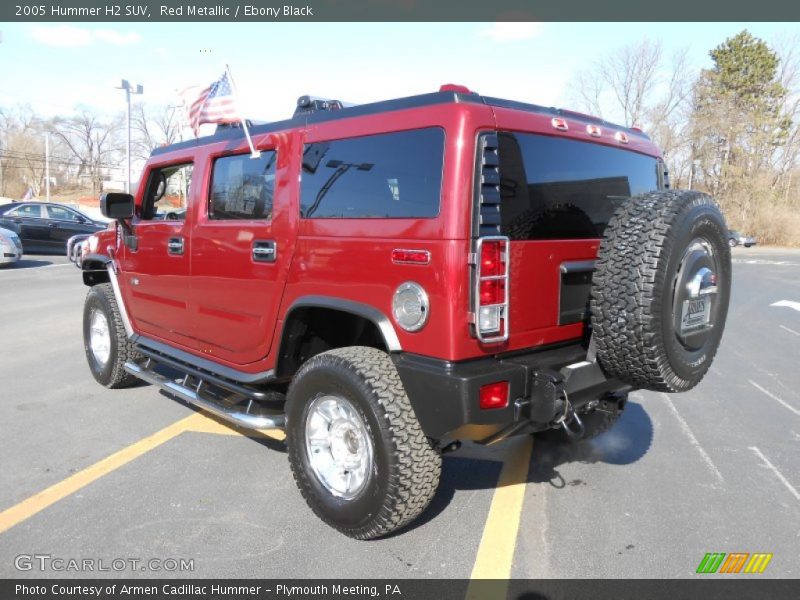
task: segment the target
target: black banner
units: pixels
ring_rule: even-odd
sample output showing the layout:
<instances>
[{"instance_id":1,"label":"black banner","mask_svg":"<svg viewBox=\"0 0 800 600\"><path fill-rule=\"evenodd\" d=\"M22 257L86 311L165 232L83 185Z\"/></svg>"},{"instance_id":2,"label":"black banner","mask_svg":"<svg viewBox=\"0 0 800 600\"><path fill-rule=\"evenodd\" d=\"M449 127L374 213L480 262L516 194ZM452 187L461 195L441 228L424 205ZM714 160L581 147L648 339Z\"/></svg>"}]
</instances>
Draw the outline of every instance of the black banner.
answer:
<instances>
[{"instance_id":1,"label":"black banner","mask_svg":"<svg viewBox=\"0 0 800 600\"><path fill-rule=\"evenodd\" d=\"M261 600L315 598L328 600L405 599L433 598L437 600L492 599L506 598L520 600L676 600L701 598L705 600L768 599L773 600L796 599L800 580L757 579L750 575L726 578L702 578L683 580L480 580L476 581L462 580L234 580L8 580L0 580L0 598L38 600L132 600Z\"/></svg>"},{"instance_id":2,"label":"black banner","mask_svg":"<svg viewBox=\"0 0 800 600\"><path fill-rule=\"evenodd\" d=\"M291 4L269 0L215 1L169 0L135 0L126 2L77 0L13 0L0 3L0 21L76 21L99 22L131 21L142 22L181 22L224 21L255 22L304 21L374 22L383 21L470 22L485 21L582 21L601 22L624 21L660 21L683 22L710 21L800 21L800 3L783 0L733 0L721 1L671 0L667 2L644 2L640 0L573 0L569 2L554 2L550 0L507 0L477 1L453 0L313 0Z\"/></svg>"}]
</instances>

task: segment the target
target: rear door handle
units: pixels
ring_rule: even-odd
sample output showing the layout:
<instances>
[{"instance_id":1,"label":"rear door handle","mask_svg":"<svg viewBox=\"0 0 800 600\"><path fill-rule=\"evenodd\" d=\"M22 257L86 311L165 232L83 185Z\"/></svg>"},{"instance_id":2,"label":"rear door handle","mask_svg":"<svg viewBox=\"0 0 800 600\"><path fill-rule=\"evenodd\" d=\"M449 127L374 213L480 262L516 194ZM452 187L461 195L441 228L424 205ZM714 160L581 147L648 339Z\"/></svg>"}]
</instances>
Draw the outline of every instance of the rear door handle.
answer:
<instances>
[{"instance_id":1,"label":"rear door handle","mask_svg":"<svg viewBox=\"0 0 800 600\"><path fill-rule=\"evenodd\" d=\"M252 260L260 262L275 262L277 257L277 248L275 240L256 240L253 242L252 255Z\"/></svg>"},{"instance_id":2,"label":"rear door handle","mask_svg":"<svg viewBox=\"0 0 800 600\"><path fill-rule=\"evenodd\" d=\"M174 238L169 238L167 246L168 248L168 253L174 255L182 255L184 252L184 239L181 237L172 237Z\"/></svg>"}]
</instances>

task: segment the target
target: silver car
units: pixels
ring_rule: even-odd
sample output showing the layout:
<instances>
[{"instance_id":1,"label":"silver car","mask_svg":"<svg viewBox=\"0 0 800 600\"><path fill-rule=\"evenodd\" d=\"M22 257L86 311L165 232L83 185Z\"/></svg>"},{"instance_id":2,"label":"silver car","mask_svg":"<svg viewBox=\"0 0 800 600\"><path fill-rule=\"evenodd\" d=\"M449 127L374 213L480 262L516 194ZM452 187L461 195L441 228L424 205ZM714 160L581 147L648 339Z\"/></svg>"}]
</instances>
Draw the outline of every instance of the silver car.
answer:
<instances>
[{"instance_id":1,"label":"silver car","mask_svg":"<svg viewBox=\"0 0 800 600\"><path fill-rule=\"evenodd\" d=\"M745 235L739 232L734 230L730 230L728 238L729 238L729 246L734 247L740 245L747 247L757 244L757 240L754 237Z\"/></svg>"},{"instance_id":2,"label":"silver car","mask_svg":"<svg viewBox=\"0 0 800 600\"><path fill-rule=\"evenodd\" d=\"M23 253L22 244L20 239L16 233L10 230L4 228L0 228L0 266L4 266L19 261Z\"/></svg>"}]
</instances>

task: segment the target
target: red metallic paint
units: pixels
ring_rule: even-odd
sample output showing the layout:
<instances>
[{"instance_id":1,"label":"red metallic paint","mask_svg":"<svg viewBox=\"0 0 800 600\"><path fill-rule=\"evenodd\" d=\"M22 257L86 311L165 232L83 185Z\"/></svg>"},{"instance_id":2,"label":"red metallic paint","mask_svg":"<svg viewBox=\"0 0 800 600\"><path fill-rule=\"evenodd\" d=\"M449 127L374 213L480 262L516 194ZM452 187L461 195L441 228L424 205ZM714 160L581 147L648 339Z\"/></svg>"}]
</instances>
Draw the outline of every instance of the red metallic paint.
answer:
<instances>
[{"instance_id":1,"label":"red metallic paint","mask_svg":"<svg viewBox=\"0 0 800 600\"><path fill-rule=\"evenodd\" d=\"M552 116L475 104L452 103L317 123L307 128L257 136L255 142L260 149L278 148L279 156L274 212L272 222L212 222L207 217L208 178L213 157L249 151L245 141L221 141L160 155L148 163L142 182L152 169L194 158L195 168L189 208L185 223L133 222L140 245L138 253L117 247L117 260L121 270L120 285L135 330L240 371L252 373L274 368L284 320L294 300L306 295L326 295L364 303L390 316L393 292L404 281L415 281L424 287L430 298L430 319L423 329L412 334L394 326L404 351L455 361L577 338L582 335L582 324L558 326L559 267L563 261L595 259L599 240L515 242L511 244L510 305L510 340L501 344L482 345L471 334L469 322L471 227L476 136L483 130L501 129L560 136L620 147L615 128L603 125L601 137L591 137L584 122L567 114L568 132L554 130ZM299 219L298 199L302 146L306 143L426 127L441 126L446 133L440 215L427 219ZM250 257L251 239L275 239L279 248L275 264L255 264ZM430 264L395 264L391 252L398 248L430 251ZM166 238L181 233L187 241L185 257L178 259L166 255ZM624 149L660 156L655 144L631 135ZM137 206L141 206L144 184L137 193ZM131 287L133 276L141 282Z\"/></svg>"}]
</instances>

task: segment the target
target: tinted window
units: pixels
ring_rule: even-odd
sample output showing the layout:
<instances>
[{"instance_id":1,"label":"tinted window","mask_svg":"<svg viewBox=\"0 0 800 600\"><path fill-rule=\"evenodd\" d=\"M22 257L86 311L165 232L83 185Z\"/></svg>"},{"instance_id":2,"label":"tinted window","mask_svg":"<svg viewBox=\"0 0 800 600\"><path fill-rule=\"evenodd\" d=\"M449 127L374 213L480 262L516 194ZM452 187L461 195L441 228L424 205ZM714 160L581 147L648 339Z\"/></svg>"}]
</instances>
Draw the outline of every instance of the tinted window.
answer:
<instances>
[{"instance_id":1,"label":"tinted window","mask_svg":"<svg viewBox=\"0 0 800 600\"><path fill-rule=\"evenodd\" d=\"M77 214L69 210L62 207L54 206L47 206L46 209L50 218L55 220L72 221L76 222L80 220Z\"/></svg>"},{"instance_id":2,"label":"tinted window","mask_svg":"<svg viewBox=\"0 0 800 600\"><path fill-rule=\"evenodd\" d=\"M414 218L435 217L439 211L444 145L444 131L438 127L305 145L301 186L301 215L307 218Z\"/></svg>"},{"instance_id":3,"label":"tinted window","mask_svg":"<svg viewBox=\"0 0 800 600\"><path fill-rule=\"evenodd\" d=\"M499 133L501 215L501 233L517 240L538 239L572 239L601 237L604 229L615 209L625 197L659 189L658 161L654 158L626 150L591 143L531 134L511 133Z\"/></svg>"},{"instance_id":4,"label":"tinted window","mask_svg":"<svg viewBox=\"0 0 800 600\"><path fill-rule=\"evenodd\" d=\"M272 151L263 151L259 159L252 159L249 154L224 157L216 160L213 167L209 213L211 219L270 219L272 214L275 177L275 165L276 153Z\"/></svg>"},{"instance_id":5,"label":"tinted window","mask_svg":"<svg viewBox=\"0 0 800 600\"><path fill-rule=\"evenodd\" d=\"M18 217L33 218L41 218L41 205L25 205L8 212L8 214Z\"/></svg>"}]
</instances>

